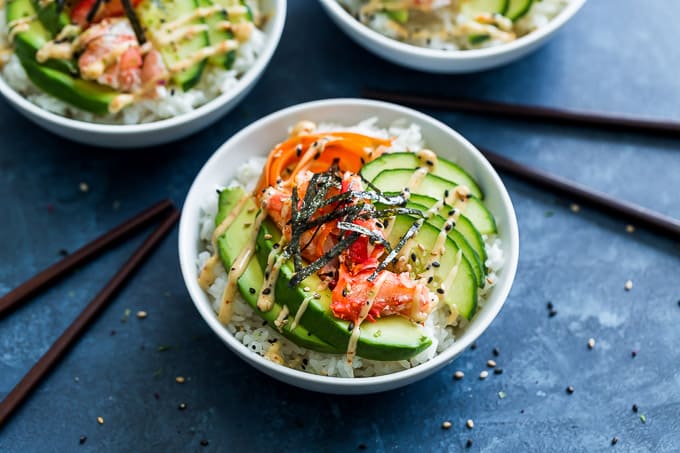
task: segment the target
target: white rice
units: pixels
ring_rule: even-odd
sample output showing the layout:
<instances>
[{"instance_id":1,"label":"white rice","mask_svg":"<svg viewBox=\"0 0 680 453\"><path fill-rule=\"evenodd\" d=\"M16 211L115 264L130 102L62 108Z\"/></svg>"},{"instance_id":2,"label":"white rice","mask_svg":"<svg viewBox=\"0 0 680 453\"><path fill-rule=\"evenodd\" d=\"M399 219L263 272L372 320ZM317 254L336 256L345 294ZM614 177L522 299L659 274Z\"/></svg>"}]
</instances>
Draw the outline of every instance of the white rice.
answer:
<instances>
[{"instance_id":1,"label":"white rice","mask_svg":"<svg viewBox=\"0 0 680 453\"><path fill-rule=\"evenodd\" d=\"M282 359L285 366L315 374L342 377L364 377L388 374L407 369L427 361L448 348L455 342L456 332L464 328L468 321L462 320L457 327L445 326L449 316L448 309L443 303L433 311L425 322L424 331L432 340L432 346L411 359L391 362L370 360L358 357L349 365L344 354L328 354L311 351L296 345L268 325L263 326L263 320L238 294L234 303L233 317L226 327L238 340L255 353L266 357L270 348L280 348L275 352ZM323 123L318 125L319 132L336 130L353 131L382 138L395 137L392 149L415 151L425 148L425 143L419 126L398 120L385 130L377 126L377 118L370 118L350 127ZM488 258L486 265L489 271L487 284L479 291L478 308L482 309L487 295L497 278L496 274L504 265L504 256L501 239L494 237L484 237ZM204 248L197 257L197 268L199 272L213 252L210 242L214 228L214 220L217 208L217 198L207 201L203 208L199 232ZM237 177L226 186L242 185L247 191L253 189L265 163L265 158L252 158L237 170ZM207 292L217 314L221 296L227 281L227 275L222 267L218 266L218 277Z\"/></svg>"},{"instance_id":2,"label":"white rice","mask_svg":"<svg viewBox=\"0 0 680 453\"><path fill-rule=\"evenodd\" d=\"M392 21L388 15L380 11L368 14L362 15L361 8L370 2L366 0L338 0L353 16L370 28L388 37L406 42L418 46L441 50L464 50L474 48L494 47L508 42L502 33L491 33L491 39L475 44L469 42L468 36L476 34L484 34L485 30L478 22L463 14L456 14L456 4L460 4L460 0L454 0L450 5L445 1L441 2L443 7L437 8L428 13L430 18L426 26L421 22L410 27L408 22L404 25ZM499 29L504 28L519 37L523 36L545 25L560 13L571 0L541 0L534 1L529 11L522 17L513 23L506 18L501 18ZM423 34L423 26L428 33Z\"/></svg>"},{"instance_id":3,"label":"white rice","mask_svg":"<svg viewBox=\"0 0 680 453\"><path fill-rule=\"evenodd\" d=\"M189 112L232 89L240 77L251 68L264 48L267 36L259 29L254 27L247 41L240 43L232 70L227 70L210 65L206 65L200 80L196 86L186 92L161 86L157 87L157 98L140 100L114 114L98 115L75 107L42 91L31 82L16 56L12 54L4 65L0 62L0 74L9 86L41 108L66 117L89 122L116 124L135 124L146 123L177 116ZM0 49L9 48L7 24L5 18L5 9L0 8ZM257 0L246 1L257 17L260 10Z\"/></svg>"}]
</instances>

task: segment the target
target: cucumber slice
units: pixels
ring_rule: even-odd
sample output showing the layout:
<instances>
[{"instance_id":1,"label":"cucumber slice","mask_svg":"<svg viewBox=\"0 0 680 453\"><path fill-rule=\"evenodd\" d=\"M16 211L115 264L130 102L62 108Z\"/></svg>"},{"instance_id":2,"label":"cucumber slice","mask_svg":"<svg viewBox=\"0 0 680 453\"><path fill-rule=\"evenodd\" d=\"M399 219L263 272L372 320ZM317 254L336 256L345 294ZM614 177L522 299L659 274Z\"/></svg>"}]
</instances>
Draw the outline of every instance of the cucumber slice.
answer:
<instances>
[{"instance_id":1,"label":"cucumber slice","mask_svg":"<svg viewBox=\"0 0 680 453\"><path fill-rule=\"evenodd\" d=\"M524 16L530 9L533 3L533 0L510 0L508 8L504 15L510 19L515 21Z\"/></svg>"},{"instance_id":2,"label":"cucumber slice","mask_svg":"<svg viewBox=\"0 0 680 453\"><path fill-rule=\"evenodd\" d=\"M426 163L421 162L416 153L410 152L397 152L384 154L376 159L364 165L359 173L365 178L370 181L374 179L380 172L390 169L414 169L426 165ZM430 169L431 174L448 180L458 185L464 185L468 187L473 195L483 200L483 194L480 188L472 176L461 167L451 161L438 157L436 162Z\"/></svg>"},{"instance_id":3,"label":"cucumber slice","mask_svg":"<svg viewBox=\"0 0 680 453\"><path fill-rule=\"evenodd\" d=\"M473 19L479 14L488 13L493 14L495 13L505 15L506 12L509 6L510 0L468 0L463 3L461 7L461 13L470 18Z\"/></svg>"},{"instance_id":4,"label":"cucumber slice","mask_svg":"<svg viewBox=\"0 0 680 453\"><path fill-rule=\"evenodd\" d=\"M230 269L231 265L240 252L241 248L248 238L252 231L252 227L245 227L246 223L252 223L256 214L255 209L248 213L248 209L256 208L255 200L249 200L247 204L227 230L218 240L219 256L226 269ZM280 303L274 303L272 309L266 312L261 312L257 307L257 297L259 290L263 284L264 278L261 266L256 259L252 259L244 272L238 281L239 292L252 308L265 320L273 326L283 307ZM286 337L299 345L315 351L331 353L341 353L342 351L332 346L307 330L304 326L297 325L295 329L283 328L281 333ZM218 213L216 220L216 226L227 216L245 193L242 188L230 188L220 192ZM252 293L249 288L253 288L258 292Z\"/></svg>"},{"instance_id":5,"label":"cucumber slice","mask_svg":"<svg viewBox=\"0 0 680 453\"><path fill-rule=\"evenodd\" d=\"M462 212L472 223L481 234L496 234L497 230L494 218L488 210L478 198L472 196L465 204L462 208ZM413 174L414 170L410 169L394 169L381 171L372 181L375 186L383 192L401 192L409 183ZM410 192L413 194L424 195L438 200L444 197L445 192L451 190L458 185L432 174L427 174L418 187Z\"/></svg>"},{"instance_id":6,"label":"cucumber slice","mask_svg":"<svg viewBox=\"0 0 680 453\"><path fill-rule=\"evenodd\" d=\"M452 311L456 311L465 318L471 319L475 312L477 303L477 281L473 270L468 259L464 255L458 260L458 248L452 239L447 238L444 246L446 252L437 259L441 266L434 268L434 281L429 285L431 290L435 290L448 279L450 272L456 272L450 287L446 288L443 297L444 302L451 307ZM424 272L426 264L429 263L431 251L435 246L440 230L429 224L425 223L414 237L414 243L422 245L426 251L422 252L417 246L411 250L417 257L416 261L411 263L416 274ZM414 222L414 218L407 216L396 216L388 239L392 245L396 244Z\"/></svg>"},{"instance_id":7,"label":"cucumber slice","mask_svg":"<svg viewBox=\"0 0 680 453\"><path fill-rule=\"evenodd\" d=\"M190 37L184 37L169 43L164 43L168 33L163 25L191 16L198 6L197 0L144 0L135 8L141 23L155 47L160 52L165 63L169 68L181 62L190 61L202 49L208 46L210 41L206 31L199 32ZM207 60L204 59L173 75L174 82L184 90L188 90L197 84L201 76ZM182 26L203 25L204 21L200 17L182 24Z\"/></svg>"},{"instance_id":8,"label":"cucumber slice","mask_svg":"<svg viewBox=\"0 0 680 453\"><path fill-rule=\"evenodd\" d=\"M405 24L409 18L409 13L408 9L404 8L403 9L391 10L386 10L386 14L387 14L389 18L401 24Z\"/></svg>"}]
</instances>

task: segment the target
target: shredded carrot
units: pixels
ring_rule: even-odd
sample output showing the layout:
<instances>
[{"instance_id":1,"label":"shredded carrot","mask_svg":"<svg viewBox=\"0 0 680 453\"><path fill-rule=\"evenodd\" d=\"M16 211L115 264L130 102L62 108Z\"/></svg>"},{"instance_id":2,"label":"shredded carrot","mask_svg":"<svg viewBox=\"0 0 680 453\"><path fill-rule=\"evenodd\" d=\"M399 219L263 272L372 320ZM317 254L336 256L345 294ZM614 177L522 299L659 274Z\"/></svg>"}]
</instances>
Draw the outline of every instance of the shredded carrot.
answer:
<instances>
[{"instance_id":1,"label":"shredded carrot","mask_svg":"<svg viewBox=\"0 0 680 453\"><path fill-rule=\"evenodd\" d=\"M294 136L276 146L269 155L257 187L258 194L265 188L276 184L291 185L299 173L309 170L316 173L328 170L333 163L337 162L340 170L358 173L363 165L378 157L382 154L383 148L391 146L391 140L377 138L351 132L329 132Z\"/></svg>"}]
</instances>

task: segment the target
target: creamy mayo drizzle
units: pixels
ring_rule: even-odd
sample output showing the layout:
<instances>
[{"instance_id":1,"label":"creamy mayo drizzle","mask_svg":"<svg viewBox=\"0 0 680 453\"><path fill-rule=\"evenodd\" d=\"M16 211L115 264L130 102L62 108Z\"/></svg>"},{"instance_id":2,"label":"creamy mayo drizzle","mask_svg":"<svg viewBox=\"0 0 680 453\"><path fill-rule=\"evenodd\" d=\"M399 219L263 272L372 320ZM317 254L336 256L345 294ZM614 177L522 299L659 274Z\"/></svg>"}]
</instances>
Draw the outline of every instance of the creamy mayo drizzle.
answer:
<instances>
[{"instance_id":1,"label":"creamy mayo drizzle","mask_svg":"<svg viewBox=\"0 0 680 453\"><path fill-rule=\"evenodd\" d=\"M275 327L281 332L288 321L289 311L289 309L287 305L283 305L283 307L278 316L275 320L274 323Z\"/></svg>"},{"instance_id":2,"label":"creamy mayo drizzle","mask_svg":"<svg viewBox=\"0 0 680 453\"><path fill-rule=\"evenodd\" d=\"M360 324L365 320L369 313L381 288L384 283L387 276L387 273L382 273L369 292L368 299L364 305L363 305L358 319L352 330L348 344L347 353L347 362L351 365L356 354L358 341L360 337Z\"/></svg>"},{"instance_id":3,"label":"creamy mayo drizzle","mask_svg":"<svg viewBox=\"0 0 680 453\"><path fill-rule=\"evenodd\" d=\"M159 33L155 40L159 46L166 46L179 41L193 38L198 34L209 30L208 24L192 24L186 26L174 28L173 30L168 29L166 33Z\"/></svg>"},{"instance_id":4,"label":"creamy mayo drizzle","mask_svg":"<svg viewBox=\"0 0 680 453\"><path fill-rule=\"evenodd\" d=\"M220 223L215 229L211 239L211 243L213 250L213 254L205 264L199 276L198 281L199 285L203 290L207 290L214 282L216 278L215 271L215 267L219 261L219 254L217 248L217 241L224 233L240 213L250 196L249 194L245 194L237 203L234 208Z\"/></svg>"},{"instance_id":5,"label":"creamy mayo drizzle","mask_svg":"<svg viewBox=\"0 0 680 453\"><path fill-rule=\"evenodd\" d=\"M320 299L321 295L318 293L328 288L328 282L322 282L319 286L315 292L306 295L297 311L293 321L290 328L293 329L297 326L300 320L307 308L312 299Z\"/></svg>"},{"instance_id":6,"label":"creamy mayo drizzle","mask_svg":"<svg viewBox=\"0 0 680 453\"><path fill-rule=\"evenodd\" d=\"M16 35L25 31L29 30L31 22L38 20L36 15L20 18L10 22L7 25L8 31L9 29L8 39L10 43L14 41Z\"/></svg>"},{"instance_id":7,"label":"creamy mayo drizzle","mask_svg":"<svg viewBox=\"0 0 680 453\"><path fill-rule=\"evenodd\" d=\"M181 72L196 64L202 60L218 54L225 53L238 48L238 42L235 40L225 40L218 44L212 46L204 47L189 57L173 64L169 68L171 73Z\"/></svg>"},{"instance_id":8,"label":"creamy mayo drizzle","mask_svg":"<svg viewBox=\"0 0 680 453\"><path fill-rule=\"evenodd\" d=\"M445 291L452 287L454 281L458 272L462 258L462 250L459 250L457 254L457 260L455 265L450 271L441 286L441 288ZM458 317L457 307L449 305L450 315L447 321L447 325L453 325ZM443 299L445 294L438 294L441 301Z\"/></svg>"},{"instance_id":9,"label":"creamy mayo drizzle","mask_svg":"<svg viewBox=\"0 0 680 453\"><path fill-rule=\"evenodd\" d=\"M218 317L221 323L227 324L231 318L233 310L233 300L237 287L237 282L247 267L254 254L255 243L261 224L267 215L266 210L262 209L253 222L251 234L247 243L238 256L233 262L228 274L228 281L221 299Z\"/></svg>"},{"instance_id":10,"label":"creamy mayo drizzle","mask_svg":"<svg viewBox=\"0 0 680 453\"><path fill-rule=\"evenodd\" d=\"M282 236L277 247L272 248L268 256L268 260L264 275L265 279L257 300L257 307L264 312L269 311L273 306L275 295L275 287L281 267L287 258L282 251L287 242L284 236Z\"/></svg>"}]
</instances>

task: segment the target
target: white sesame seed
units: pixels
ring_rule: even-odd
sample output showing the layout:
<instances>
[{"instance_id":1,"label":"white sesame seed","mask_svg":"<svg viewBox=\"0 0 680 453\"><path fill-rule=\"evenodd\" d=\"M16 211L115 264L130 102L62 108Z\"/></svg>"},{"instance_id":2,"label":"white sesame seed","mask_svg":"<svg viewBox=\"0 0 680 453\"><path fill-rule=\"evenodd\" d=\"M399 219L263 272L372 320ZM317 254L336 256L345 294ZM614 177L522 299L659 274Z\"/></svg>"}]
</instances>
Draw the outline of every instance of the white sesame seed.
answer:
<instances>
[{"instance_id":1,"label":"white sesame seed","mask_svg":"<svg viewBox=\"0 0 680 453\"><path fill-rule=\"evenodd\" d=\"M466 423L467 428L472 429L474 428L474 423L472 419L468 419Z\"/></svg>"},{"instance_id":2,"label":"white sesame seed","mask_svg":"<svg viewBox=\"0 0 680 453\"><path fill-rule=\"evenodd\" d=\"M464 372L459 370L454 373L454 377L456 380L460 380L464 378Z\"/></svg>"},{"instance_id":3,"label":"white sesame seed","mask_svg":"<svg viewBox=\"0 0 680 453\"><path fill-rule=\"evenodd\" d=\"M182 384L185 382L185 378L182 376L177 376L175 379L177 383Z\"/></svg>"},{"instance_id":4,"label":"white sesame seed","mask_svg":"<svg viewBox=\"0 0 680 453\"><path fill-rule=\"evenodd\" d=\"M497 364L496 363L494 360L488 360L487 362L487 366L490 368L495 368Z\"/></svg>"},{"instance_id":5,"label":"white sesame seed","mask_svg":"<svg viewBox=\"0 0 680 453\"><path fill-rule=\"evenodd\" d=\"M104 418L100 416L98 417L97 418L97 422L101 425L105 424L104 423Z\"/></svg>"},{"instance_id":6,"label":"white sesame seed","mask_svg":"<svg viewBox=\"0 0 680 453\"><path fill-rule=\"evenodd\" d=\"M485 370L480 373L479 378L481 380L486 379L488 376L488 371Z\"/></svg>"},{"instance_id":7,"label":"white sesame seed","mask_svg":"<svg viewBox=\"0 0 680 453\"><path fill-rule=\"evenodd\" d=\"M631 233L635 232L635 228L634 226L629 224L629 225L626 226L626 232Z\"/></svg>"},{"instance_id":8,"label":"white sesame seed","mask_svg":"<svg viewBox=\"0 0 680 453\"><path fill-rule=\"evenodd\" d=\"M89 186L86 182L82 182L79 184L79 188L81 192L85 192L84 193L89 191Z\"/></svg>"},{"instance_id":9,"label":"white sesame seed","mask_svg":"<svg viewBox=\"0 0 680 453\"><path fill-rule=\"evenodd\" d=\"M449 421L444 421L442 424L442 428L445 429L450 429L452 427L452 423Z\"/></svg>"},{"instance_id":10,"label":"white sesame seed","mask_svg":"<svg viewBox=\"0 0 680 453\"><path fill-rule=\"evenodd\" d=\"M574 203L573 202L570 206L571 211L575 213L579 212L580 210L580 206L578 204Z\"/></svg>"},{"instance_id":11,"label":"white sesame seed","mask_svg":"<svg viewBox=\"0 0 680 453\"><path fill-rule=\"evenodd\" d=\"M626 291L630 291L633 287L633 282L631 280L627 280L624 285L624 287Z\"/></svg>"},{"instance_id":12,"label":"white sesame seed","mask_svg":"<svg viewBox=\"0 0 680 453\"><path fill-rule=\"evenodd\" d=\"M143 319L147 317L148 315L146 311L141 310L139 311L138 311L136 315L139 319Z\"/></svg>"},{"instance_id":13,"label":"white sesame seed","mask_svg":"<svg viewBox=\"0 0 680 453\"><path fill-rule=\"evenodd\" d=\"M595 346L595 340L594 338L590 338L587 343L589 349L593 349Z\"/></svg>"}]
</instances>

